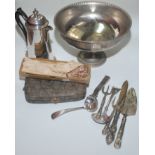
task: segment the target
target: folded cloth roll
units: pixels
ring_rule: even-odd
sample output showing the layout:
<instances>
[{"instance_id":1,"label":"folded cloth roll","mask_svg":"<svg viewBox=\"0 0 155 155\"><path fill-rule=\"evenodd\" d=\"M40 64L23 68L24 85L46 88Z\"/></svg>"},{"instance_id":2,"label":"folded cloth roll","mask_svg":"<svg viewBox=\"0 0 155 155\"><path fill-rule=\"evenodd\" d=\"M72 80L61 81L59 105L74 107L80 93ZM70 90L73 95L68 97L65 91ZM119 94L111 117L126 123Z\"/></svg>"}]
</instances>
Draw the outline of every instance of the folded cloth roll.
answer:
<instances>
[{"instance_id":1,"label":"folded cloth roll","mask_svg":"<svg viewBox=\"0 0 155 155\"><path fill-rule=\"evenodd\" d=\"M89 84L90 79L90 75L91 69L90 65L78 63L79 62L69 61L59 61L43 59L37 59L24 58L21 65L20 70L20 77L30 77L44 79L53 80L53 79L57 80L68 81L72 81L80 83Z\"/></svg>"}]
</instances>

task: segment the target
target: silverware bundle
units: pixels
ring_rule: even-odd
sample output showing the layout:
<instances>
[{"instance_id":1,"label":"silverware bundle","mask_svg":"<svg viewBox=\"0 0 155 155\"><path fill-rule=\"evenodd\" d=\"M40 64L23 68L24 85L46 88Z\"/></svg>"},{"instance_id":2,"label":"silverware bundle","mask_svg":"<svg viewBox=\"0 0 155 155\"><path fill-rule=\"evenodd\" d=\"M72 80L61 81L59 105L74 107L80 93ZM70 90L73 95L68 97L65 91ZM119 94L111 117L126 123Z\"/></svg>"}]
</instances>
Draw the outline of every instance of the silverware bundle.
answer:
<instances>
[{"instance_id":1,"label":"silverware bundle","mask_svg":"<svg viewBox=\"0 0 155 155\"><path fill-rule=\"evenodd\" d=\"M114 147L118 149L121 147L122 139L124 133L125 123L126 125L127 116L135 115L137 108L137 99L136 94L134 88L130 88L128 91L128 81L125 81L120 89L113 87L111 90L111 92L108 92L109 88L109 86L108 86L106 91L105 92L103 87L102 91L104 95L100 107L97 113L93 113L92 116L92 118L96 123L105 124L104 129L103 127L102 134L105 135L106 135L106 142L108 145L112 143L115 139L114 146ZM120 126L118 132L117 131L117 126L120 115L123 115L122 121ZM112 101L112 105L113 109L110 115L108 116L107 112L110 104ZM109 99L106 106L105 107L103 111L103 109L106 99L106 98L109 94L110 95ZM114 99L114 97L120 90L120 93L116 103L115 102L116 96ZM117 132L117 136L116 133L116 131Z\"/></svg>"},{"instance_id":2,"label":"silverware bundle","mask_svg":"<svg viewBox=\"0 0 155 155\"><path fill-rule=\"evenodd\" d=\"M98 102L97 97L100 90L101 90L104 95L99 108L97 112L91 115L94 122L105 125L102 131L102 134L106 136L106 142L108 145L112 143L115 139L114 146L117 149L121 147L122 139L127 118L127 116L135 115L137 108L137 99L136 94L134 88L130 88L128 91L128 81L125 81L122 85L121 89L114 87L113 86L109 92L110 87L109 85L105 91L105 84L110 80L110 76L105 76L103 79L95 89L93 93L87 97L84 103L84 107L78 107L65 109L55 112L51 115L52 119L54 119L66 113L77 110L84 109L85 109L90 112L94 112L96 111L98 106ZM117 130L117 126L119 119L120 115L123 115L121 124L119 128L118 133ZM111 114L108 115L108 110L110 105L112 105L112 110ZM120 92L119 96L115 104L116 96L116 94L120 91ZM107 99L108 95L109 97L107 101ZM117 136L116 133L116 131L117 132Z\"/></svg>"}]
</instances>

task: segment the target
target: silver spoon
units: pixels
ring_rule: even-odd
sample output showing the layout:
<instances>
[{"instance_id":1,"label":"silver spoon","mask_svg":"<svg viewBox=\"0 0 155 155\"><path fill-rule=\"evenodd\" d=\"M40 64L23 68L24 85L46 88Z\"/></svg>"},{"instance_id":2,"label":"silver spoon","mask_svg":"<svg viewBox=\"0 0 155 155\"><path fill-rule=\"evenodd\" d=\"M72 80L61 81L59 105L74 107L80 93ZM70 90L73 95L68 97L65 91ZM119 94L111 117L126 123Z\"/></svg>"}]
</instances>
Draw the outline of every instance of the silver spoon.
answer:
<instances>
[{"instance_id":1,"label":"silver spoon","mask_svg":"<svg viewBox=\"0 0 155 155\"><path fill-rule=\"evenodd\" d=\"M105 76L103 79L95 89L92 95L89 95L86 99L83 107L70 108L62 110L55 112L51 115L51 118L54 119L64 114L69 112L78 110L85 109L90 112L92 112L96 111L98 104L98 102L97 97L99 92L105 84L109 81L110 77L109 76Z\"/></svg>"}]
</instances>

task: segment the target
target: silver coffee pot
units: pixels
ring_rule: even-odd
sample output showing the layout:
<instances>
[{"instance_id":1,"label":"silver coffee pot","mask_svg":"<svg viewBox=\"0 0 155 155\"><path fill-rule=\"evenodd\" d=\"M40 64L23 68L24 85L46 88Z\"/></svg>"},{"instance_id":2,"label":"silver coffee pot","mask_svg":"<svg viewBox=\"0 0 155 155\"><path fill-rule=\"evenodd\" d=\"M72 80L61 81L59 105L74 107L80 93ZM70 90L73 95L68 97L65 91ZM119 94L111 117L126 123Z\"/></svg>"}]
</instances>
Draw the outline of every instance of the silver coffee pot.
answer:
<instances>
[{"instance_id":1,"label":"silver coffee pot","mask_svg":"<svg viewBox=\"0 0 155 155\"><path fill-rule=\"evenodd\" d=\"M20 8L19 7L15 13L15 18L18 25L24 34L26 42L27 48L27 56L31 58L48 58L50 52L52 52L51 49L49 38L48 31L53 29L50 25L49 27L49 23L45 16L41 15L35 8L32 15L28 17L24 11ZM25 21L25 26L20 19L20 15Z\"/></svg>"}]
</instances>

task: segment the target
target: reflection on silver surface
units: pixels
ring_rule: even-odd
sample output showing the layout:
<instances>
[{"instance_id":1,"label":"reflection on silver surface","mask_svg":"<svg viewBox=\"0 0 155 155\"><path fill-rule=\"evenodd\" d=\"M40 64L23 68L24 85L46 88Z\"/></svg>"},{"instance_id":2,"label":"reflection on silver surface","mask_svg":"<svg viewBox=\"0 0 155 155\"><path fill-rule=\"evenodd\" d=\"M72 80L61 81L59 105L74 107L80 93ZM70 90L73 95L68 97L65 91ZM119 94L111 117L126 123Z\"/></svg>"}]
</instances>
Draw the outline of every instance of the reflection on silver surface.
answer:
<instances>
[{"instance_id":1,"label":"reflection on silver surface","mask_svg":"<svg viewBox=\"0 0 155 155\"><path fill-rule=\"evenodd\" d=\"M75 39L86 41L101 41L112 40L116 37L117 37L119 33L119 29L117 28L115 28L111 25L109 25L105 22L99 22L95 20L96 21L87 22L89 23L82 21L84 22L80 22L75 25L72 26L67 32L68 37Z\"/></svg>"}]
</instances>

